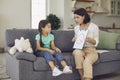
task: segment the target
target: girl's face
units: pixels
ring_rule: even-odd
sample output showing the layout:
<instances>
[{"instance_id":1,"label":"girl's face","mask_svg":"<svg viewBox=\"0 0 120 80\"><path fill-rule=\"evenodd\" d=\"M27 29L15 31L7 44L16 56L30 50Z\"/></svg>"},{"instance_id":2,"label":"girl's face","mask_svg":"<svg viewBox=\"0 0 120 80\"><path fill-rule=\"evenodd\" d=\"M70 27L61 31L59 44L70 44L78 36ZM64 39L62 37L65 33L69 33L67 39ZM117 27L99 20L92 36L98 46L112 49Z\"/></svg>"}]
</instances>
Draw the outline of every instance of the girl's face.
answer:
<instances>
[{"instance_id":1,"label":"girl's face","mask_svg":"<svg viewBox=\"0 0 120 80\"><path fill-rule=\"evenodd\" d=\"M46 33L50 33L51 31L51 24L49 23L47 24L46 25L43 29L42 27L42 31Z\"/></svg>"},{"instance_id":2,"label":"girl's face","mask_svg":"<svg viewBox=\"0 0 120 80\"><path fill-rule=\"evenodd\" d=\"M81 15L74 14L74 18L76 23L78 24L82 24L84 20L84 16L79 16Z\"/></svg>"}]
</instances>

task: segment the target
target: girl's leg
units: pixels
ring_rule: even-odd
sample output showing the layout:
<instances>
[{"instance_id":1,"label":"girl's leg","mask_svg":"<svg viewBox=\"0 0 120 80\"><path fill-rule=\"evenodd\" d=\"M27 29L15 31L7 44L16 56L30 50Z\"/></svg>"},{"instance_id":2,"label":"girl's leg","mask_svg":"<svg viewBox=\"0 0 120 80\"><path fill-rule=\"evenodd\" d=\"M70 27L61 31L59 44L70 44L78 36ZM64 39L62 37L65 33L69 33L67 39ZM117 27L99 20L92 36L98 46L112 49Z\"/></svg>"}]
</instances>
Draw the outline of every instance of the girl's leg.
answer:
<instances>
[{"instance_id":1,"label":"girl's leg","mask_svg":"<svg viewBox=\"0 0 120 80\"><path fill-rule=\"evenodd\" d=\"M70 68L65 61L63 55L62 57L61 53L55 52L55 54L54 54L56 59L59 61L64 68L63 71L63 73L72 73L72 69L71 71Z\"/></svg>"},{"instance_id":2,"label":"girl's leg","mask_svg":"<svg viewBox=\"0 0 120 80\"><path fill-rule=\"evenodd\" d=\"M55 61L49 61L48 63L52 71L53 71L55 67L54 62Z\"/></svg>"},{"instance_id":3,"label":"girl's leg","mask_svg":"<svg viewBox=\"0 0 120 80\"><path fill-rule=\"evenodd\" d=\"M67 66L67 64L64 59L64 57L60 54L62 53L55 52L54 54L57 61L59 61L63 67Z\"/></svg>"},{"instance_id":4,"label":"girl's leg","mask_svg":"<svg viewBox=\"0 0 120 80\"><path fill-rule=\"evenodd\" d=\"M54 61L55 59L54 58L49 52L45 51L44 52L40 52L39 54L40 56L45 58L46 61L49 65L52 71L52 76L58 76L62 74L62 70L61 72L58 68L55 67Z\"/></svg>"},{"instance_id":5,"label":"girl's leg","mask_svg":"<svg viewBox=\"0 0 120 80\"><path fill-rule=\"evenodd\" d=\"M63 67L67 66L67 64L64 59L63 61L62 59L61 64Z\"/></svg>"},{"instance_id":6,"label":"girl's leg","mask_svg":"<svg viewBox=\"0 0 120 80\"><path fill-rule=\"evenodd\" d=\"M40 51L36 52L36 56L40 57L44 57L46 61L49 65L52 71L55 67L54 62L55 59L54 58L49 52L45 51L39 52Z\"/></svg>"}]
</instances>

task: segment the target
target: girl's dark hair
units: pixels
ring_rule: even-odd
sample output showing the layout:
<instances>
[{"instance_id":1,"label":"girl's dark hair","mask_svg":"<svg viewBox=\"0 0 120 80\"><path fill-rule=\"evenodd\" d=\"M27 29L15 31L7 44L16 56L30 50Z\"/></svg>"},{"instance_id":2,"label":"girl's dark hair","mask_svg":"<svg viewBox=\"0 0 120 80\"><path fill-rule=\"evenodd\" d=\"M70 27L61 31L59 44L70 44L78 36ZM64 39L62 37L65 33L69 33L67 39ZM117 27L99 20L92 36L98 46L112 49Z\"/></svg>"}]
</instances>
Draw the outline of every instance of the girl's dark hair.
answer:
<instances>
[{"instance_id":1,"label":"girl's dark hair","mask_svg":"<svg viewBox=\"0 0 120 80\"><path fill-rule=\"evenodd\" d=\"M84 24L88 23L89 21L90 23L91 18L90 20L90 16L84 8L80 8L80 9L74 11L74 15L75 14L82 16L86 16L85 17L83 21Z\"/></svg>"},{"instance_id":2,"label":"girl's dark hair","mask_svg":"<svg viewBox=\"0 0 120 80\"><path fill-rule=\"evenodd\" d=\"M38 29L38 30L40 34L40 43L43 48L44 44L42 42L42 28L46 28L44 27L49 23L51 23L47 20L42 20L39 22Z\"/></svg>"},{"instance_id":3,"label":"girl's dark hair","mask_svg":"<svg viewBox=\"0 0 120 80\"><path fill-rule=\"evenodd\" d=\"M38 31L42 34L42 28L46 28L44 27L49 23L51 23L47 20L41 20L39 23L38 27Z\"/></svg>"}]
</instances>

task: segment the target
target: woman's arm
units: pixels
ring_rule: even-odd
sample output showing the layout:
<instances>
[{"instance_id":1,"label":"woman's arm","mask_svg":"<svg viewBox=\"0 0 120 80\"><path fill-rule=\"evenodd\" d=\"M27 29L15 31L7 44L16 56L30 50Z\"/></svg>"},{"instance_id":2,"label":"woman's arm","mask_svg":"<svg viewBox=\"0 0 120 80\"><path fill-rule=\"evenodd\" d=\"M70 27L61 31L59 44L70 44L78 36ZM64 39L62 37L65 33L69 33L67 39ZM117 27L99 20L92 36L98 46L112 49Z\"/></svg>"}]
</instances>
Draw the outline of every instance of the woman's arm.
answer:
<instances>
[{"instance_id":1,"label":"woman's arm","mask_svg":"<svg viewBox=\"0 0 120 80\"><path fill-rule=\"evenodd\" d=\"M77 35L79 27L78 25L78 27L74 27L74 37L72 38L72 42L75 42L76 40Z\"/></svg>"},{"instance_id":2,"label":"woman's arm","mask_svg":"<svg viewBox=\"0 0 120 80\"><path fill-rule=\"evenodd\" d=\"M55 46L54 40L52 40L51 43L51 48L56 51L61 53L61 50Z\"/></svg>"},{"instance_id":3,"label":"woman's arm","mask_svg":"<svg viewBox=\"0 0 120 80\"><path fill-rule=\"evenodd\" d=\"M86 42L88 42L96 46L98 45L99 41L99 28L97 27L95 27L93 31L93 38L88 38L90 37L86 38Z\"/></svg>"},{"instance_id":4,"label":"woman's arm","mask_svg":"<svg viewBox=\"0 0 120 80\"><path fill-rule=\"evenodd\" d=\"M94 39L90 38L86 38L86 40L85 41L90 43L94 45L96 44L96 41Z\"/></svg>"},{"instance_id":5,"label":"woman's arm","mask_svg":"<svg viewBox=\"0 0 120 80\"><path fill-rule=\"evenodd\" d=\"M76 38L74 36L72 39L72 42L75 42L76 40Z\"/></svg>"},{"instance_id":6,"label":"woman's arm","mask_svg":"<svg viewBox=\"0 0 120 80\"><path fill-rule=\"evenodd\" d=\"M38 40L36 40L36 46L37 50L43 51L47 51L51 53L52 54L54 54L54 51L50 49L41 47L40 41Z\"/></svg>"}]
</instances>

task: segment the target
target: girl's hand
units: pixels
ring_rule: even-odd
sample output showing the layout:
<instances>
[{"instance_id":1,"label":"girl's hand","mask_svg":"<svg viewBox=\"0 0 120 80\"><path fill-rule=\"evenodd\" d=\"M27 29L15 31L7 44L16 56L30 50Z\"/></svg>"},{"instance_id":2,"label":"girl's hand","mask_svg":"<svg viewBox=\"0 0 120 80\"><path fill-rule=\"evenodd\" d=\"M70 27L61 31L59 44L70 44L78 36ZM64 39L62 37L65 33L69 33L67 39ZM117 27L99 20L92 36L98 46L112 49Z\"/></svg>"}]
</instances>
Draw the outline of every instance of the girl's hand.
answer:
<instances>
[{"instance_id":1,"label":"girl's hand","mask_svg":"<svg viewBox=\"0 0 120 80\"><path fill-rule=\"evenodd\" d=\"M75 36L72 40L72 42L75 42L76 40Z\"/></svg>"},{"instance_id":2,"label":"girl's hand","mask_svg":"<svg viewBox=\"0 0 120 80\"><path fill-rule=\"evenodd\" d=\"M48 52L50 52L50 54L54 55L54 52L56 51L49 49L48 48Z\"/></svg>"},{"instance_id":3,"label":"girl's hand","mask_svg":"<svg viewBox=\"0 0 120 80\"><path fill-rule=\"evenodd\" d=\"M59 48L55 48L55 51L61 53L61 50Z\"/></svg>"}]
</instances>

